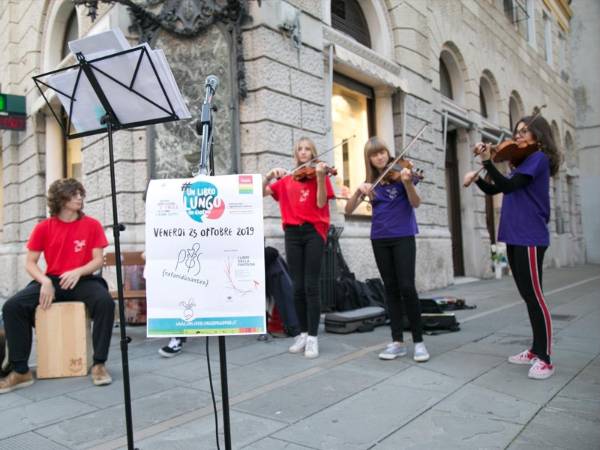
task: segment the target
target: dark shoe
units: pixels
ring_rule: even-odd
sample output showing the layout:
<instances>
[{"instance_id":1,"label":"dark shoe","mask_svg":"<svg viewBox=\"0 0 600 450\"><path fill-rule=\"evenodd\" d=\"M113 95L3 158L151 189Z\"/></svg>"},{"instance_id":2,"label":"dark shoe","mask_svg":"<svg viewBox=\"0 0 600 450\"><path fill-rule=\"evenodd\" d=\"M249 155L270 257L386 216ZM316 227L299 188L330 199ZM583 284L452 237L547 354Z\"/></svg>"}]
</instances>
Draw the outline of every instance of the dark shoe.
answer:
<instances>
[{"instance_id":1,"label":"dark shoe","mask_svg":"<svg viewBox=\"0 0 600 450\"><path fill-rule=\"evenodd\" d=\"M33 376L31 371L26 372L25 374L21 374L12 370L5 378L0 379L0 394L8 393L14 390L27 387L33 384L34 382Z\"/></svg>"},{"instance_id":2,"label":"dark shoe","mask_svg":"<svg viewBox=\"0 0 600 450\"><path fill-rule=\"evenodd\" d=\"M106 369L105 364L95 364L91 370L91 375L93 384L97 386L101 386L108 385L112 383L112 378Z\"/></svg>"},{"instance_id":3,"label":"dark shoe","mask_svg":"<svg viewBox=\"0 0 600 450\"><path fill-rule=\"evenodd\" d=\"M182 348L183 340L179 338L171 338L168 345L161 348L158 352L161 356L169 358L177 355L182 352Z\"/></svg>"}]
</instances>

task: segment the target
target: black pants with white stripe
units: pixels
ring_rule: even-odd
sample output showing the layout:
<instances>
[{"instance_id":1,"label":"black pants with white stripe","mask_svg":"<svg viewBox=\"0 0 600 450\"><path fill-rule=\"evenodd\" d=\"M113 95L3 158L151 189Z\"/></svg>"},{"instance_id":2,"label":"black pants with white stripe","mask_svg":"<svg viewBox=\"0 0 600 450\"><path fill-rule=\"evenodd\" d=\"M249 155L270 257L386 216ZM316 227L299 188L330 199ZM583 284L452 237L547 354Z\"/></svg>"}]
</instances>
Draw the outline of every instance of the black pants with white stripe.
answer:
<instances>
[{"instance_id":1,"label":"black pants with white stripe","mask_svg":"<svg viewBox=\"0 0 600 450\"><path fill-rule=\"evenodd\" d=\"M550 363L550 359L552 339L552 325L550 313L542 291L542 272L544 253L548 247L534 246L523 246L507 244L507 251L508 261L520 294L526 303L533 333L533 344L530 351L545 362Z\"/></svg>"}]
</instances>

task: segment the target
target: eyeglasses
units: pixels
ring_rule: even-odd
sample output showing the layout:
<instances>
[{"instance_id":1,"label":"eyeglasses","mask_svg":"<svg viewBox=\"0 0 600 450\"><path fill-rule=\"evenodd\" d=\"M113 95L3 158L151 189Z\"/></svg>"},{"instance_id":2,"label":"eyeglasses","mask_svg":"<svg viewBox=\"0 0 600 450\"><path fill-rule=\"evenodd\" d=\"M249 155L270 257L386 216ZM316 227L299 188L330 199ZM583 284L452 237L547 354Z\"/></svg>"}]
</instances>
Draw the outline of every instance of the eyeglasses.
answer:
<instances>
[{"instance_id":1,"label":"eyeglasses","mask_svg":"<svg viewBox=\"0 0 600 450\"><path fill-rule=\"evenodd\" d=\"M529 131L527 127L523 127L515 132L515 137L519 136L524 137L527 133Z\"/></svg>"}]
</instances>

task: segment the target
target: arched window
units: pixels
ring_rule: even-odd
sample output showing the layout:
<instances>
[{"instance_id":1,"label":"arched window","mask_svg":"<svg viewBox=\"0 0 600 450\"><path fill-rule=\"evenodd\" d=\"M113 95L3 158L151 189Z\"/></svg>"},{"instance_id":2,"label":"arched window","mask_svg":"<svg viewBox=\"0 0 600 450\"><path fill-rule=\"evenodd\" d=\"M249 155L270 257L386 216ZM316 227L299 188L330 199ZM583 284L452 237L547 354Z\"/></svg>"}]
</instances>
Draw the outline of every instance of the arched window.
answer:
<instances>
[{"instance_id":1,"label":"arched window","mask_svg":"<svg viewBox=\"0 0 600 450\"><path fill-rule=\"evenodd\" d=\"M440 93L446 97L452 99L454 98L453 95L451 78L447 67L445 63L440 56L439 63L440 87Z\"/></svg>"},{"instance_id":2,"label":"arched window","mask_svg":"<svg viewBox=\"0 0 600 450\"><path fill-rule=\"evenodd\" d=\"M482 87L481 83L480 82L479 92L480 112L480 113L484 118L488 118L488 116L486 100Z\"/></svg>"},{"instance_id":3,"label":"arched window","mask_svg":"<svg viewBox=\"0 0 600 450\"><path fill-rule=\"evenodd\" d=\"M331 21L333 28L337 29L350 36L363 45L367 47L371 48L371 40L366 19L360 6L356 0L331 0Z\"/></svg>"},{"instance_id":4,"label":"arched window","mask_svg":"<svg viewBox=\"0 0 600 450\"><path fill-rule=\"evenodd\" d=\"M497 99L498 97L495 78L489 70L484 70L480 78L479 88L480 108L480 114L490 122L497 122L498 119L497 114Z\"/></svg>"},{"instance_id":5,"label":"arched window","mask_svg":"<svg viewBox=\"0 0 600 450\"><path fill-rule=\"evenodd\" d=\"M64 59L70 52L68 45L69 41L76 40L79 36L78 23L77 18L77 14L75 9L73 9L69 16L68 21L67 19L65 30L62 47L61 59Z\"/></svg>"},{"instance_id":6,"label":"arched window","mask_svg":"<svg viewBox=\"0 0 600 450\"><path fill-rule=\"evenodd\" d=\"M518 120L522 117L523 113L520 102L514 91L509 100L509 118L510 126L511 130L513 130Z\"/></svg>"}]
</instances>

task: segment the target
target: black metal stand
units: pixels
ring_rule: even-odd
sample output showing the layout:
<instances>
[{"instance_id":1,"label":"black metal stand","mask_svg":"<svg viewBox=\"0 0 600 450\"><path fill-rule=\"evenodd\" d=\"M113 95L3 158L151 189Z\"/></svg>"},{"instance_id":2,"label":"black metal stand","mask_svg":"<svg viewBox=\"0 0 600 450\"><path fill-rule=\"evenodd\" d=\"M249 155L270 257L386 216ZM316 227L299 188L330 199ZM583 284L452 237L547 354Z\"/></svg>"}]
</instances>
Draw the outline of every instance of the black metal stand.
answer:
<instances>
[{"instance_id":1,"label":"black metal stand","mask_svg":"<svg viewBox=\"0 0 600 450\"><path fill-rule=\"evenodd\" d=\"M212 149L213 139L213 121L212 112L215 110L212 104L212 99L219 82L218 78L212 75L206 79L205 94L205 99L202 105L200 120L197 124L197 132L201 134L202 138L201 142L200 159L198 174L214 176L214 158ZM218 336L220 368L223 420L225 446L226 450L231 450L231 435L227 371L226 350L226 343L225 336Z\"/></svg>"},{"instance_id":2,"label":"black metal stand","mask_svg":"<svg viewBox=\"0 0 600 450\"><path fill-rule=\"evenodd\" d=\"M109 115L106 115L103 120L107 126L107 130L109 149L109 158L111 189L111 193L113 216L113 229L115 252L115 263L117 280L118 300L119 308L120 340L123 380L125 411L127 440L128 450L136 449L134 445L132 415L128 357L128 344L132 341L126 334L126 323L122 275L122 270L120 246L120 232L125 229L123 225L118 222L118 216L114 162L113 141L112 137L113 133L113 127Z\"/></svg>"},{"instance_id":3,"label":"black metal stand","mask_svg":"<svg viewBox=\"0 0 600 450\"><path fill-rule=\"evenodd\" d=\"M218 339L219 346L220 366L221 387L222 395L222 403L225 446L226 450L231 450L231 436L230 423L229 400L226 355L226 343L225 336L219 336Z\"/></svg>"},{"instance_id":4,"label":"black metal stand","mask_svg":"<svg viewBox=\"0 0 600 450\"><path fill-rule=\"evenodd\" d=\"M129 450L137 450L134 445L131 398L128 356L128 345L131 339L126 334L126 324L122 272L122 266L120 246L120 231L124 230L124 226L118 222L118 216L114 162L113 139L113 130L119 123L113 110L83 54L78 52L77 56L83 71L107 113L101 120L106 127L108 142L112 208L113 216L113 229L115 252L115 261L119 311L120 345L122 360L122 365L125 411L127 443Z\"/></svg>"}]
</instances>

